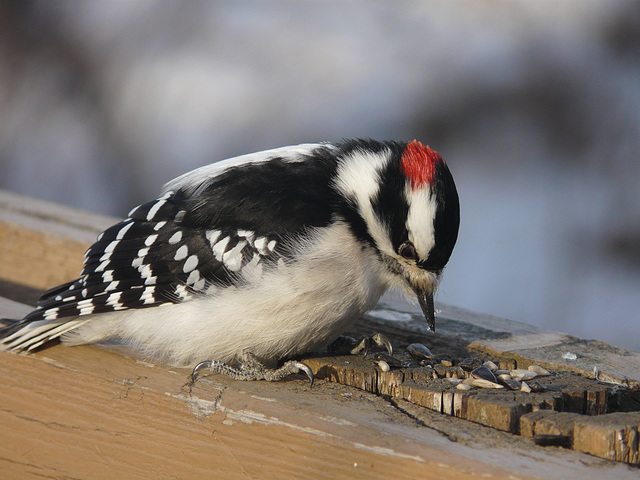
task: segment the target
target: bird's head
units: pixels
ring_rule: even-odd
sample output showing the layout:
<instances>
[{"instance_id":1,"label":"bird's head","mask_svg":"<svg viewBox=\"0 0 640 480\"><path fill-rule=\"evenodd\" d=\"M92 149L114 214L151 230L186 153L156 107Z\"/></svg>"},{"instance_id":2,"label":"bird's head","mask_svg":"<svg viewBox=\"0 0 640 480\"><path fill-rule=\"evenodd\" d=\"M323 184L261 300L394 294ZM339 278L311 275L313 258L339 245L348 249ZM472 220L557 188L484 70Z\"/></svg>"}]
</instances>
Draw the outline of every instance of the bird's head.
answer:
<instances>
[{"instance_id":1,"label":"bird's head","mask_svg":"<svg viewBox=\"0 0 640 480\"><path fill-rule=\"evenodd\" d=\"M408 143L384 142L361 142L348 146L337 173L335 185L350 206L350 211L345 215L354 232L375 249L384 268L389 286L399 287L416 296L431 330L435 329L434 295L444 268L450 257L457 239L460 218L458 194L451 174L444 160L436 151L415 140Z\"/></svg>"}]
</instances>

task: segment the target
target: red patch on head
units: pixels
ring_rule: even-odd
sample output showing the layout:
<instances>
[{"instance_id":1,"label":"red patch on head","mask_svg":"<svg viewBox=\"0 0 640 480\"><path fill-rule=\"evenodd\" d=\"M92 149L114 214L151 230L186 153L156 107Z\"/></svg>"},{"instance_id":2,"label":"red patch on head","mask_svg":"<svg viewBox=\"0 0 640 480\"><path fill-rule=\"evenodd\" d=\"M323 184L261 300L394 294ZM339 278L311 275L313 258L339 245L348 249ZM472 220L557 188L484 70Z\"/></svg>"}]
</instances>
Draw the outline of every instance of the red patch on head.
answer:
<instances>
[{"instance_id":1,"label":"red patch on head","mask_svg":"<svg viewBox=\"0 0 640 480\"><path fill-rule=\"evenodd\" d=\"M406 176L410 180L412 189L420 188L426 184L432 185L437 164L443 161L439 153L418 141L414 140L408 144L400 160L402 168Z\"/></svg>"}]
</instances>

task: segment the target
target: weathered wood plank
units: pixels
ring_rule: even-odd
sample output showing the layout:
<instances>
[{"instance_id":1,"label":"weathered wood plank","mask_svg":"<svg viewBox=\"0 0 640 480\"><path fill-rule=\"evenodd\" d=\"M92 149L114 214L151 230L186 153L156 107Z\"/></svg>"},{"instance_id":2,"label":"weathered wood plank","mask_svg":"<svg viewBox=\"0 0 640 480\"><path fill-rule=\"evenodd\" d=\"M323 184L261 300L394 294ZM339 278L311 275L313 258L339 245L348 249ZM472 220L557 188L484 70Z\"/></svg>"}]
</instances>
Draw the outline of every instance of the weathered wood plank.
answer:
<instances>
[{"instance_id":1,"label":"weathered wood plank","mask_svg":"<svg viewBox=\"0 0 640 480\"><path fill-rule=\"evenodd\" d=\"M618 413L589 417L582 416L577 419L574 426L573 443L575 449L604 458L623 462L634 465L640 465L640 455L638 445L640 441L640 411L631 413Z\"/></svg>"},{"instance_id":2,"label":"weathered wood plank","mask_svg":"<svg viewBox=\"0 0 640 480\"><path fill-rule=\"evenodd\" d=\"M540 328L443 304L437 304L437 334L430 333L417 307L413 308L393 297L385 296L373 311L366 315L368 332L380 330L385 334L391 331L390 336L399 347L417 341L425 344L436 354L449 351L459 357L465 352L474 351L476 355L495 358L497 362L504 361L516 361L521 369L535 363L549 369L572 371L594 379L594 368L600 380L618 383L628 383L635 388L640 388L640 353L634 352L593 340L583 340L566 334L546 331Z\"/></svg>"},{"instance_id":3,"label":"weathered wood plank","mask_svg":"<svg viewBox=\"0 0 640 480\"><path fill-rule=\"evenodd\" d=\"M554 372L548 376L537 377L535 381L545 390L537 393L496 389L487 390L477 389L461 391L452 385L451 379L470 375L456 367L433 369L426 367L408 367L384 372L375 366L370 357L347 357L315 356L305 360L319 378L324 378L380 395L389 395L441 413L454 416L510 433L531 436L542 445L558 445L610 459L637 464L639 456L638 418L639 412L608 413L617 409L629 408L640 411L640 396L632 390L586 378L570 372ZM536 411L562 412L561 415L540 414L531 416ZM581 437L574 440L574 423ZM440 378L432 378L435 371ZM541 436L545 437L546 444L542 442ZM407 364L411 360L405 356Z\"/></svg>"},{"instance_id":4,"label":"weathered wood plank","mask_svg":"<svg viewBox=\"0 0 640 480\"><path fill-rule=\"evenodd\" d=\"M359 370L343 370L330 363L322 365L328 377L377 391L376 395L321 380L310 390L306 382L293 378L277 384L258 382L243 384L215 375L198 382L191 393L184 389L188 371L150 365L104 349L92 347L67 348L58 346L30 356L19 356L0 351L0 471L8 478L39 476L96 478L124 475L128 478L200 477L214 472L216 477L352 477L363 472L369 477L469 478L479 476L531 478L548 478L552 476L594 478L612 474L619 478L634 478L635 472L622 465L601 464L573 451L556 452L536 447L529 438L516 437L451 417L435 416L427 409L404 401L419 398L440 412L467 418L470 396L447 385L441 388L428 383L426 369L416 368L409 373L394 371L376 373L376 366L361 365ZM77 276L83 251L100 231L116 221L6 193L0 192L0 240L5 248L0 249L0 279L44 289ZM437 336L427 332L424 321L401 306L399 318L382 319L397 306L384 303L353 329L366 334L378 330L389 335L397 346L425 339L434 352L452 356L469 353L469 342L528 336L532 342L541 329L444 306L440 312ZM0 316L19 317L29 308L1 300ZM498 350L495 359L504 369L516 366L513 355ZM589 404L598 405L608 398L594 395ZM446 439L465 438L464 445ZM544 340L552 348L558 343Z\"/></svg>"},{"instance_id":5,"label":"weathered wood plank","mask_svg":"<svg viewBox=\"0 0 640 480\"><path fill-rule=\"evenodd\" d=\"M570 448L603 458L627 463L633 465L640 465L640 454L638 446L640 439L640 412L615 413L593 416L581 415L567 412L540 411L527 414L520 418L522 435L529 436L561 437L568 439Z\"/></svg>"},{"instance_id":6,"label":"weathered wood plank","mask_svg":"<svg viewBox=\"0 0 640 480\"><path fill-rule=\"evenodd\" d=\"M348 475L363 468L374 478L388 478L396 472L438 472L442 476L449 468L464 476L455 465L437 466L415 448L402 451L382 438L374 442L367 440L379 435L362 428L362 438L352 439L340 432L353 424L347 420L331 422L305 416L292 405L284 405L264 391L257 395L225 385L200 384L189 397L182 388L187 372L173 372L157 367L143 366L121 356L90 347L65 350L64 359L56 355L39 358L0 354L1 390L0 468L4 478L34 476L63 478L210 478L236 478L242 476L277 478L289 477L314 478L319 471L323 477ZM479 464L477 472L488 471Z\"/></svg>"},{"instance_id":7,"label":"weathered wood plank","mask_svg":"<svg viewBox=\"0 0 640 480\"><path fill-rule=\"evenodd\" d=\"M494 454L484 458L482 450L513 452L514 446L509 443L468 446L450 442L433 430L425 429L378 397L320 380L311 390L305 380L291 379L274 385L264 382L239 383L216 375L197 383L191 392L185 386L189 371L150 365L101 348L56 346L29 357L0 352L0 467L4 478L52 477L59 478L199 478L203 477L234 478L246 476L268 478L350 478L360 474L372 478L475 478L488 475L494 478L543 478L558 468L567 473L574 471L541 450L528 456L545 461L545 467L534 474L519 471L522 462L497 461ZM606 471L625 472L611 466Z\"/></svg>"},{"instance_id":8,"label":"weathered wood plank","mask_svg":"<svg viewBox=\"0 0 640 480\"><path fill-rule=\"evenodd\" d=\"M117 220L111 218L92 214L75 209L42 201L0 190L0 266L0 279L41 289L46 289L73 279L77 277L82 267L84 253L100 232Z\"/></svg>"},{"instance_id":9,"label":"weathered wood plank","mask_svg":"<svg viewBox=\"0 0 640 480\"><path fill-rule=\"evenodd\" d=\"M274 384L263 382L236 382L219 375L206 376L190 391L185 387L189 371L148 364L101 348L56 346L31 356L0 353L0 468L4 478L52 477L59 478L150 478L199 478L213 475L217 478L259 477L266 478L351 478L361 474L373 479L404 478L546 478L558 474L568 479L576 475L586 479L615 474L616 478L634 478L622 465L596 463L567 451L562 456L522 441L500 436L499 432L477 426L434 423L422 412L417 424L415 411L410 416L380 397L320 380L310 389L306 380L293 378ZM468 440L459 444L446 439L464 435Z\"/></svg>"},{"instance_id":10,"label":"weathered wood plank","mask_svg":"<svg viewBox=\"0 0 640 480\"><path fill-rule=\"evenodd\" d=\"M32 307L14 301L0 296L0 318L4 318L17 319L21 318L31 311Z\"/></svg>"}]
</instances>

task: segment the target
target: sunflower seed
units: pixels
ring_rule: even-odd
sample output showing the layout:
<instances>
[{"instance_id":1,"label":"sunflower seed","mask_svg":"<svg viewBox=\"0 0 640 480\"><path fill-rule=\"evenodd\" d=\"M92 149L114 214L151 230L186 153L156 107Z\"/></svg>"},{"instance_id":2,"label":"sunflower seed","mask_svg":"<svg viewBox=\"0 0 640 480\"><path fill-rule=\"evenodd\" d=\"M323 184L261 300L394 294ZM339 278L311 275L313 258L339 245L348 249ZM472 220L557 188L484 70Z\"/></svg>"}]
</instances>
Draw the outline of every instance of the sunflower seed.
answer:
<instances>
[{"instance_id":1,"label":"sunflower seed","mask_svg":"<svg viewBox=\"0 0 640 480\"><path fill-rule=\"evenodd\" d=\"M378 360L377 363L378 367L384 372L386 372L390 371L390 367L388 363L386 361L382 360Z\"/></svg>"},{"instance_id":2,"label":"sunflower seed","mask_svg":"<svg viewBox=\"0 0 640 480\"><path fill-rule=\"evenodd\" d=\"M406 350L411 356L413 358L418 361L432 359L433 355L432 353L424 344L414 343L407 346Z\"/></svg>"},{"instance_id":3,"label":"sunflower seed","mask_svg":"<svg viewBox=\"0 0 640 480\"><path fill-rule=\"evenodd\" d=\"M481 379L495 383L497 383L497 379L490 369L483 365L471 371L471 376L478 379Z\"/></svg>"},{"instance_id":4,"label":"sunflower seed","mask_svg":"<svg viewBox=\"0 0 640 480\"><path fill-rule=\"evenodd\" d=\"M529 370L520 369L516 369L511 371L510 374L512 378L519 381L526 380L530 380L536 377L537 375L536 373Z\"/></svg>"},{"instance_id":5,"label":"sunflower seed","mask_svg":"<svg viewBox=\"0 0 640 480\"><path fill-rule=\"evenodd\" d=\"M528 367L528 370L535 373L539 376L549 376L550 372L542 367L541 367L537 365L532 365Z\"/></svg>"},{"instance_id":6,"label":"sunflower seed","mask_svg":"<svg viewBox=\"0 0 640 480\"><path fill-rule=\"evenodd\" d=\"M486 380L479 378L470 378L469 381L469 385L487 389L501 389L505 388L502 385Z\"/></svg>"},{"instance_id":7,"label":"sunflower seed","mask_svg":"<svg viewBox=\"0 0 640 480\"><path fill-rule=\"evenodd\" d=\"M461 360L459 364L460 367L464 370L469 372L481 366L482 364L480 360L476 358L466 358L462 360Z\"/></svg>"},{"instance_id":8,"label":"sunflower seed","mask_svg":"<svg viewBox=\"0 0 640 480\"><path fill-rule=\"evenodd\" d=\"M482 364L482 365L486 367L490 370L492 371L496 371L498 370L498 366L493 362L491 361L487 361Z\"/></svg>"}]
</instances>

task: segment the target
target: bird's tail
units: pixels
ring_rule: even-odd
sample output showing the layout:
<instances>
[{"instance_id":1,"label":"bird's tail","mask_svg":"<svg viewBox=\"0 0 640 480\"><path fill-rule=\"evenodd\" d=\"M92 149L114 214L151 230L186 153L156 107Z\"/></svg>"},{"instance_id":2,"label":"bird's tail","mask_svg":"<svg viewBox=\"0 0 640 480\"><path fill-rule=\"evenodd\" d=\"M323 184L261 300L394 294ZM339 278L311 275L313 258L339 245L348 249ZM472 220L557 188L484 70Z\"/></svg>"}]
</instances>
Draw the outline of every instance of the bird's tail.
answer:
<instances>
[{"instance_id":1,"label":"bird's tail","mask_svg":"<svg viewBox=\"0 0 640 480\"><path fill-rule=\"evenodd\" d=\"M0 318L0 342L6 337L12 334L16 331L21 328L20 323L21 325L21 320L15 319L4 318Z\"/></svg>"},{"instance_id":2,"label":"bird's tail","mask_svg":"<svg viewBox=\"0 0 640 480\"><path fill-rule=\"evenodd\" d=\"M21 351L32 351L53 340L58 340L64 334L86 322L86 319L81 320L71 319L43 320L33 321L4 319L0 319L4 326L0 327L0 350Z\"/></svg>"}]
</instances>

